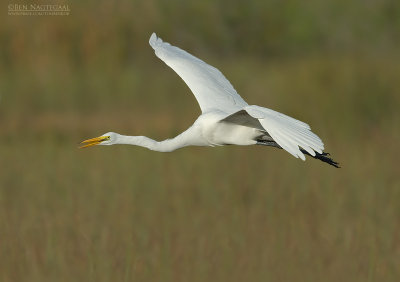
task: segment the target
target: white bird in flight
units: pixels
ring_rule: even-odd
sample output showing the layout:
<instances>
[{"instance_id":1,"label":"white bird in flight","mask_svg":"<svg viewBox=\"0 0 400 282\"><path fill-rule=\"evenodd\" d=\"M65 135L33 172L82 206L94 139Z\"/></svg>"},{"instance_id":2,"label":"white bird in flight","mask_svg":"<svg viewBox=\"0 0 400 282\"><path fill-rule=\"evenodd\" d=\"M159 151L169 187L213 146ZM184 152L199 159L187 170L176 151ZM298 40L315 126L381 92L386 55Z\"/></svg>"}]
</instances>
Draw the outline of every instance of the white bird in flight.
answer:
<instances>
[{"instance_id":1,"label":"white bird in flight","mask_svg":"<svg viewBox=\"0 0 400 282\"><path fill-rule=\"evenodd\" d=\"M183 147L190 146L252 145L264 145L283 149L295 157L305 160L304 153L338 168L338 163L330 158L328 153L323 153L324 145L320 138L312 132L308 124L267 108L247 104L236 91L231 84L219 70L181 49L163 41L154 32L150 38L149 42L156 55L170 67L183 79L195 96L198 102L202 112L192 126L174 138L159 142L144 136L127 136L112 132L105 133L101 136L83 141L81 148L97 145L105 145L124 144L140 146L154 151L165 152L170 152Z\"/></svg>"}]
</instances>

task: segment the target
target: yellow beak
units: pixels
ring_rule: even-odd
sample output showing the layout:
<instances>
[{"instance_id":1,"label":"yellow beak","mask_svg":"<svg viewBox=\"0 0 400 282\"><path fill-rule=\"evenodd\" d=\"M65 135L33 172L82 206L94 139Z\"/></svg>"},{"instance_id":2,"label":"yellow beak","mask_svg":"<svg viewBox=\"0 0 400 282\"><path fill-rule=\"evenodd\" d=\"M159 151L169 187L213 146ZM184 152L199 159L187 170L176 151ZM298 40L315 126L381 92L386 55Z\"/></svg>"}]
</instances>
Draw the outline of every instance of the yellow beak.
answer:
<instances>
[{"instance_id":1,"label":"yellow beak","mask_svg":"<svg viewBox=\"0 0 400 282\"><path fill-rule=\"evenodd\" d=\"M78 148L86 148L92 146L97 145L104 141L108 140L111 137L107 136L99 136L101 137L97 137L85 140L80 143L82 145Z\"/></svg>"}]
</instances>

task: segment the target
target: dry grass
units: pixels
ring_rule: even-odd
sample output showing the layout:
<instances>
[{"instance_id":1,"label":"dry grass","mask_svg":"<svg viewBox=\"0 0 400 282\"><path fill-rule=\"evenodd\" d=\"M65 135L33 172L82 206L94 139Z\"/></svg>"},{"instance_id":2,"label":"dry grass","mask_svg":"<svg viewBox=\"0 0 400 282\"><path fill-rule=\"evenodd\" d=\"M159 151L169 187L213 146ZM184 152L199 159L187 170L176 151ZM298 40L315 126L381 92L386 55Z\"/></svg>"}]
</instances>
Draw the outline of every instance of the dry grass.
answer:
<instances>
[{"instance_id":1,"label":"dry grass","mask_svg":"<svg viewBox=\"0 0 400 282\"><path fill-rule=\"evenodd\" d=\"M266 105L269 97L273 100L270 104L287 108L311 123L326 141L327 148L344 166L338 170L311 159L304 163L281 151L258 147L186 148L170 154L162 154L132 147L111 147L80 151L75 146L80 139L105 132L111 128L122 132L152 135L161 138L172 136L190 124L196 113L146 110L132 103L133 112L118 112L119 104L110 104L105 116L102 111L87 114L83 111L44 112L26 119L16 115L6 116L2 123L4 130L0 150L2 158L0 204L2 281L133 281L205 281L288 281L396 281L399 276L398 267L400 247L398 239L400 182L397 175L396 158L400 152L397 146L399 135L392 115L387 109L378 109L382 115L376 124L366 123L362 108L357 109L350 103L344 103L340 112L328 108L338 108L338 99L356 99L327 93L323 100L303 103L305 99L314 100L316 84L304 84L293 74L304 67L298 66L268 66L277 72L264 81L257 77L243 87L249 87L250 99ZM268 89L268 85L277 89L275 94L264 98L258 94L264 86ZM159 95L176 96L184 100L184 93L153 93ZM183 106L194 109L196 105L188 98ZM292 77L291 87L280 82ZM263 66L250 65L256 74ZM178 92L187 92L178 80ZM341 81L332 83L342 89ZM291 89L297 89L297 95L289 93Z\"/></svg>"}]
</instances>

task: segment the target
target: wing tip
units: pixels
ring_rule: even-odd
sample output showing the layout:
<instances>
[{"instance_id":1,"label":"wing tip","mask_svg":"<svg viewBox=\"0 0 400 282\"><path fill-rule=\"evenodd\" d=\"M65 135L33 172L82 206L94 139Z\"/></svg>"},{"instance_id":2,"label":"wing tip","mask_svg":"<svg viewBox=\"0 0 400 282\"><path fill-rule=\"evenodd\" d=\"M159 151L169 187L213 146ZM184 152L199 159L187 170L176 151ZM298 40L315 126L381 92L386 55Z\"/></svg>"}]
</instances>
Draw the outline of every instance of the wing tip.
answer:
<instances>
[{"instance_id":1,"label":"wing tip","mask_svg":"<svg viewBox=\"0 0 400 282\"><path fill-rule=\"evenodd\" d=\"M154 48L158 45L164 41L160 40L162 39L158 37L155 32L153 32L150 37L149 42L150 46L152 46Z\"/></svg>"}]
</instances>

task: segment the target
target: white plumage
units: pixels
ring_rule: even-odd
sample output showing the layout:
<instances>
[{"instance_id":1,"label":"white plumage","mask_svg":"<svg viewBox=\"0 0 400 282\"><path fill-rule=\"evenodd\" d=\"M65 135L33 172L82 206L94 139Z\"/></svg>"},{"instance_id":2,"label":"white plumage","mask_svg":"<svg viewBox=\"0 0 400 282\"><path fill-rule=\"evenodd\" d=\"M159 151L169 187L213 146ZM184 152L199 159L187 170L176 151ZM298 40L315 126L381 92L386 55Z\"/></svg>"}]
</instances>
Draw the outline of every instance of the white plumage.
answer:
<instances>
[{"instance_id":1,"label":"white plumage","mask_svg":"<svg viewBox=\"0 0 400 282\"><path fill-rule=\"evenodd\" d=\"M237 92L231 84L219 70L181 49L163 41L153 33L150 38L149 42L156 55L170 67L183 79L195 96L201 109L202 113L190 128L176 137L159 142L143 136L126 136L111 132L98 137L83 141L84 147L96 145L128 144L142 146L152 150L166 152L187 146L211 146L231 144L240 145L269 145L282 148L297 158L305 159L304 153L320 159L336 166L337 164L328 157L319 157L328 155L323 153L324 145L320 138L312 132L308 124L267 108L254 105L248 105Z\"/></svg>"},{"instance_id":2,"label":"white plumage","mask_svg":"<svg viewBox=\"0 0 400 282\"><path fill-rule=\"evenodd\" d=\"M183 50L168 43L164 42L153 33L150 38L149 42L155 51L156 56L162 60L170 67L184 80L195 96L203 113L213 110L219 110L227 112L231 112L241 109L248 104L243 100L230 83L219 70L207 64L203 61L195 57Z\"/></svg>"}]
</instances>

